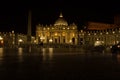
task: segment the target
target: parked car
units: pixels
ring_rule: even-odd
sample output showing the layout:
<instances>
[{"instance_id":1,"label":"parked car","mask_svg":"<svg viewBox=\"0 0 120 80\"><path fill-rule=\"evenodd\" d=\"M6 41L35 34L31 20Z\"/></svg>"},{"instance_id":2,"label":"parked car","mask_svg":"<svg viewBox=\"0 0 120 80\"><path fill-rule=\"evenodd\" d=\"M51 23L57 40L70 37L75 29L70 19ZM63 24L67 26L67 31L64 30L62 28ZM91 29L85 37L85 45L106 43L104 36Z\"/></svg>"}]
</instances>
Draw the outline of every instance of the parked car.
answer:
<instances>
[{"instance_id":1,"label":"parked car","mask_svg":"<svg viewBox=\"0 0 120 80\"><path fill-rule=\"evenodd\" d=\"M94 52L98 52L103 53L105 49L105 46L101 45L97 46L94 46L92 50Z\"/></svg>"},{"instance_id":2,"label":"parked car","mask_svg":"<svg viewBox=\"0 0 120 80\"><path fill-rule=\"evenodd\" d=\"M120 53L120 43L117 44L112 46L111 50L112 54L116 54Z\"/></svg>"}]
</instances>

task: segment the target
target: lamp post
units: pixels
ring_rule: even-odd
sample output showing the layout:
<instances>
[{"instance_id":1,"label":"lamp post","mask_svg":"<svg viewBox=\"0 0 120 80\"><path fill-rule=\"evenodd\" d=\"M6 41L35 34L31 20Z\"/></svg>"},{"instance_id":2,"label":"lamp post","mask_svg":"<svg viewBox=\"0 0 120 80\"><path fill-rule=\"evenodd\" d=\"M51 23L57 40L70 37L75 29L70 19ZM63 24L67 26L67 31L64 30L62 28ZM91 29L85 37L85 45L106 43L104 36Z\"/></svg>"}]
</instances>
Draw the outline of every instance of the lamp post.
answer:
<instances>
[{"instance_id":1,"label":"lamp post","mask_svg":"<svg viewBox=\"0 0 120 80\"><path fill-rule=\"evenodd\" d=\"M4 46L3 45L3 39L0 35L0 47Z\"/></svg>"},{"instance_id":2,"label":"lamp post","mask_svg":"<svg viewBox=\"0 0 120 80\"><path fill-rule=\"evenodd\" d=\"M24 40L20 39L18 40L20 47L21 45L23 41Z\"/></svg>"}]
</instances>

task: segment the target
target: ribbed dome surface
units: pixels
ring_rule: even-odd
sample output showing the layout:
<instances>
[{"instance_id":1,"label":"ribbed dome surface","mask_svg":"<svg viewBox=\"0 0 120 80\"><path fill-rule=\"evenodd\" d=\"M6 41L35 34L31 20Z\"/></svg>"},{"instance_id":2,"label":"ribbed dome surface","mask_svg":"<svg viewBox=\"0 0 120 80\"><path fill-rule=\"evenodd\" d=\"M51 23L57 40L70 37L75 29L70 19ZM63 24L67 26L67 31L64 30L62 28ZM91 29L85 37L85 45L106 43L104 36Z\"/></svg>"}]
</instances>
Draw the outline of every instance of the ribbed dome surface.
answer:
<instances>
[{"instance_id":1,"label":"ribbed dome surface","mask_svg":"<svg viewBox=\"0 0 120 80\"><path fill-rule=\"evenodd\" d=\"M54 25L57 26L61 25L68 26L68 25L67 21L63 18L62 14L60 14L59 18L56 20Z\"/></svg>"}]
</instances>

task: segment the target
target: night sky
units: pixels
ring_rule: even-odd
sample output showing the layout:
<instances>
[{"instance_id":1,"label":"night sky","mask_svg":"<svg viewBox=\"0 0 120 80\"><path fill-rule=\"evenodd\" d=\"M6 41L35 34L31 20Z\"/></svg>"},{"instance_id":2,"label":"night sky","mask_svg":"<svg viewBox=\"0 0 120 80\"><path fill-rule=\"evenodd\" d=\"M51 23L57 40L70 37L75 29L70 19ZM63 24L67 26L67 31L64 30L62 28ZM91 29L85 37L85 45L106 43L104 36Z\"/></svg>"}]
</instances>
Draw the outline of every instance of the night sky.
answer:
<instances>
[{"instance_id":1,"label":"night sky","mask_svg":"<svg viewBox=\"0 0 120 80\"><path fill-rule=\"evenodd\" d=\"M17 1L15 2L16 1L12 2L13 1L9 2L8 1L6 2L0 3L0 31L3 32L3 31L6 32L13 30L17 33L17 32L20 33L26 34L27 32L27 20L28 10L31 9L32 13L32 34L35 35L35 29L37 24L39 23L45 25L45 24L49 25L50 24L54 24L54 22L58 19L60 12L62 12L64 17L68 22L69 23L73 23L73 22L77 24L78 26L79 27L87 21L93 21L109 23L113 23L113 19L114 15L119 14L120 14L120 6L118 2L113 1L105 2L101 0L97 0L93 2L91 0L87 1L86 0L82 1L78 1L74 0L68 1L70 2L63 0L48 0L41 1L43 0L35 1L31 1L27 2L23 1L19 1L15 0Z\"/></svg>"}]
</instances>

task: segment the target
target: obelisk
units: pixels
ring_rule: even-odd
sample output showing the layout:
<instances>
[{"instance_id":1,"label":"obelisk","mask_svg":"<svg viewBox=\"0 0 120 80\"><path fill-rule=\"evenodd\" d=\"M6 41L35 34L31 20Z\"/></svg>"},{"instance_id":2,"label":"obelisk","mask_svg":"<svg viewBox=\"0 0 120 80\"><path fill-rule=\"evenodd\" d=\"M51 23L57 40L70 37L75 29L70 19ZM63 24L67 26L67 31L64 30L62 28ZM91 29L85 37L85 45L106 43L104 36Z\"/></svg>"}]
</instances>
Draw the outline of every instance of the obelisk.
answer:
<instances>
[{"instance_id":1,"label":"obelisk","mask_svg":"<svg viewBox=\"0 0 120 80\"><path fill-rule=\"evenodd\" d=\"M27 31L28 29L27 34L27 39L28 45L31 44L31 17L32 19L31 15L31 13L32 15L31 10L29 10L28 15L28 27Z\"/></svg>"},{"instance_id":2,"label":"obelisk","mask_svg":"<svg viewBox=\"0 0 120 80\"><path fill-rule=\"evenodd\" d=\"M27 31L28 29L27 34L27 42L28 52L31 52L31 10L29 10L28 13L28 27Z\"/></svg>"}]
</instances>

